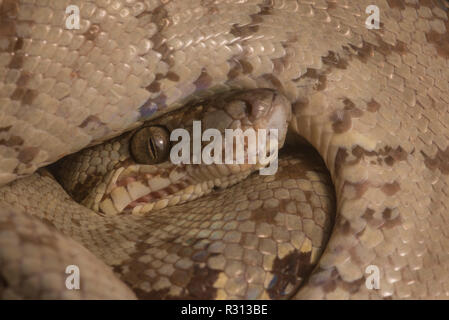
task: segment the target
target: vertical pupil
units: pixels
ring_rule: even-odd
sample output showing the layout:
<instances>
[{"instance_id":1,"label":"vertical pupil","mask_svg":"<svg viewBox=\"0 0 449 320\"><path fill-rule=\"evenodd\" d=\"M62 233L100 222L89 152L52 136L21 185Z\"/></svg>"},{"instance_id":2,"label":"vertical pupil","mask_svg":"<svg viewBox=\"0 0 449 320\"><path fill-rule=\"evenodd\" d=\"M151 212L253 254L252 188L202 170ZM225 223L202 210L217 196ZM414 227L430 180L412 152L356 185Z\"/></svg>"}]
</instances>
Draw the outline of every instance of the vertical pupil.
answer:
<instances>
[{"instance_id":1,"label":"vertical pupil","mask_svg":"<svg viewBox=\"0 0 449 320\"><path fill-rule=\"evenodd\" d=\"M155 144L154 138L152 136L149 140L149 148L150 156L154 159L158 158L157 157L157 148Z\"/></svg>"}]
</instances>

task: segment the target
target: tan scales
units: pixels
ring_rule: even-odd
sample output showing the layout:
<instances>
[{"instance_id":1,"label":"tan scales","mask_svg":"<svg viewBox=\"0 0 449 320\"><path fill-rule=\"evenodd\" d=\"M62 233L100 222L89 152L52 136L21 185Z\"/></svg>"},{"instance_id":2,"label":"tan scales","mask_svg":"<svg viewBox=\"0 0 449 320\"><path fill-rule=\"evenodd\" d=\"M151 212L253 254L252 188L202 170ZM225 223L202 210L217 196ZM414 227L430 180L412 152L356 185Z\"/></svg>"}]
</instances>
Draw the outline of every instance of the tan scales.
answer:
<instances>
[{"instance_id":1,"label":"tan scales","mask_svg":"<svg viewBox=\"0 0 449 320\"><path fill-rule=\"evenodd\" d=\"M336 218L331 237L313 272L294 298L447 298L449 294L449 89L449 28L447 0L285 0L209 1L205 0L151 1L36 1L0 0L0 183L5 186L0 191L0 296L4 298L101 298L166 297L205 293L205 298L269 298L270 277L263 278L259 269L276 267L293 249L313 255L314 242L291 230L286 242L273 226L260 221L252 226L250 210L257 210L261 194L256 185L270 184L255 176L253 194L239 184L219 196L186 203L186 217L163 227L157 220L147 220L156 232L126 231L127 219L113 226L75 202L50 178L34 171L72 153L107 140L140 125L144 119L153 118L181 105L185 99L204 90L207 94L232 88L273 88L286 95L292 104L293 116L289 129L307 139L319 152L331 174L336 193ZM185 229L190 237L202 232L204 240L176 250L180 255L150 247L156 243L163 249L173 229ZM66 291L64 269L75 261L79 264L85 277L81 291ZM81 8L81 30L65 29L65 8L71 3ZM200 212L223 207L227 200L232 204L248 201L247 216L239 217L237 206L225 211L217 210L209 220L202 222ZM380 272L380 290L370 290L365 287L366 266L378 265ZM379 6L381 29L372 31L365 27L367 5ZM302 210L312 223L301 222L302 229L312 230L324 220L317 206ZM293 182L280 176L292 200L301 202L300 182ZM268 198L280 201L286 191L276 189ZM196 267L191 258L197 249L204 264ZM204 293L197 285L201 280L215 289ZM300 213L299 209L285 203L284 212ZM219 239L214 247L204 250L208 239ZM280 159L285 169L295 159ZM326 202L313 202L326 212ZM279 221L288 228L291 217ZM250 280L244 284L236 280L240 276ZM158 274L144 267L151 264ZM116 275L106 265L115 266Z\"/></svg>"}]
</instances>

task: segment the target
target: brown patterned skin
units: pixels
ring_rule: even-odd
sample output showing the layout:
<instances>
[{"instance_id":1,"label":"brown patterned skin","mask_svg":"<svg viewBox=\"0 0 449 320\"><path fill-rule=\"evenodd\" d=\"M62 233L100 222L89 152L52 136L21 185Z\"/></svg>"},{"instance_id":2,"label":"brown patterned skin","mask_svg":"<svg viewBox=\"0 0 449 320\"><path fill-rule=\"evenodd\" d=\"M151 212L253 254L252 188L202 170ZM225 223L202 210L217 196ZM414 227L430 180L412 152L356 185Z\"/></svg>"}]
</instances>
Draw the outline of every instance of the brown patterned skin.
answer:
<instances>
[{"instance_id":1,"label":"brown patterned skin","mask_svg":"<svg viewBox=\"0 0 449 320\"><path fill-rule=\"evenodd\" d=\"M268 146L277 152L284 144L291 118L291 104L285 97L269 89L258 89L241 92L233 91L215 95L211 100L205 100L174 111L152 121L147 121L143 126L100 145L89 148L64 158L55 165L52 171L57 179L74 200L101 214L116 214L124 212L141 214L191 201L216 189L223 189L243 179L263 166L260 162L226 165L226 140L221 142L221 164L211 163L197 163L193 158L194 151L193 143L198 133L200 138L208 129L215 129L226 139L226 129L240 130L244 132L254 133L253 137L248 136L248 145L257 146L260 142L256 134L260 130L277 130L277 137L267 135L267 141L276 139L276 144L268 142ZM133 143L139 134L139 147L134 149L136 154L146 151L146 142L152 135L147 129L158 128L164 129L167 135L165 152L167 159L157 164L148 164L146 157L137 158L131 151ZM176 148L176 142L170 143L169 133L182 128L189 134L189 164L172 163L171 147ZM258 150L247 148L242 144L236 150L240 149L245 153L244 157L249 159L257 154ZM207 151L208 141L203 141L202 150ZM234 149L231 159L236 160Z\"/></svg>"},{"instance_id":2,"label":"brown patterned skin","mask_svg":"<svg viewBox=\"0 0 449 320\"><path fill-rule=\"evenodd\" d=\"M449 294L448 232L449 182L448 171L449 129L449 29L447 0L374 0L194 1L81 1L81 30L66 30L64 12L69 1L46 2L41 6L16 0L0 0L0 182L7 185L0 190L0 295L5 298L22 297L117 297L121 298L181 295L183 289L202 294L198 279L207 279L216 290L201 296L211 298L247 295L250 287L226 286L206 268L189 268L189 282L170 287L165 280L153 283L139 279L147 264L153 253L137 231L131 241L122 235L130 232L103 233L110 236L93 241L90 235L109 227L72 202L46 174L32 172L65 156L139 126L145 120L176 108L193 95L234 87L246 89L266 87L276 89L289 99L294 110L289 129L307 139L319 152L331 174L336 192L336 219L329 242L316 267L294 298L446 298ZM91 255L66 235L81 243L108 249L104 252L91 251L110 265L121 265L123 270L116 270L125 282L134 284L134 294L109 272L92 280L106 281L111 289L97 292L86 284L80 291L66 291L63 270L73 257ZM366 6L376 4L380 10L380 30L365 28ZM366 268L374 264L380 269L380 290L370 290L365 287ZM102 261L85 257L75 260L93 262L81 267L87 274L97 274L99 269L108 270ZM161 228L155 239L166 241L166 231ZM59 227L61 233L47 226L48 222ZM122 260L125 255L143 259ZM279 254L280 240L276 245L275 257ZM218 206L218 197L209 202ZM48 234L36 240L35 234ZM266 298L261 292L256 298Z\"/></svg>"}]
</instances>

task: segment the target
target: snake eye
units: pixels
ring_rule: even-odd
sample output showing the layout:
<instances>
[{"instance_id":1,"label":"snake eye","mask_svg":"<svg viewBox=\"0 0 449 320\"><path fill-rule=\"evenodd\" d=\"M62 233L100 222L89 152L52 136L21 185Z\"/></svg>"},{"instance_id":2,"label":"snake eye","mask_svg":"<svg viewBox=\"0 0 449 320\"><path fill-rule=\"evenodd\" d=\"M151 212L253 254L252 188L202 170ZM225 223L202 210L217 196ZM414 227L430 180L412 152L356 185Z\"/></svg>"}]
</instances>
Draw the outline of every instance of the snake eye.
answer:
<instances>
[{"instance_id":1,"label":"snake eye","mask_svg":"<svg viewBox=\"0 0 449 320\"><path fill-rule=\"evenodd\" d=\"M131 154L135 161L140 164L158 164L167 160L170 149L170 142L169 133L166 128L157 126L152 126L150 127L145 127L137 131L131 138L130 149Z\"/></svg>"}]
</instances>

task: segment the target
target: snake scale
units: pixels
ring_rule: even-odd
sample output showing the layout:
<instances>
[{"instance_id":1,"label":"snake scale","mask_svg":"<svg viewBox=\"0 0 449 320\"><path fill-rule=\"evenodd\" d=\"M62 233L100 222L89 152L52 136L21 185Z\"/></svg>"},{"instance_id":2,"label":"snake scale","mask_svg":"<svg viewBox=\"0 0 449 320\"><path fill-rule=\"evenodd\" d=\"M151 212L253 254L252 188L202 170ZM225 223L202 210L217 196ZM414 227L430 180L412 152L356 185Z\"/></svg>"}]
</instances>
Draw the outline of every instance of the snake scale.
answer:
<instances>
[{"instance_id":1,"label":"snake scale","mask_svg":"<svg viewBox=\"0 0 449 320\"><path fill-rule=\"evenodd\" d=\"M448 298L449 294L449 40L448 2L444 0L77 0L0 0L0 209L0 297L7 299L199 298L206 299L236 298L253 299L283 298L316 299ZM288 131L292 137L281 152L278 172L273 176L250 175L247 179L182 204L151 211L148 215L101 215L72 200L44 167L87 147L104 148L107 157L120 148L106 142L141 126L146 121L157 121L192 100L212 99L221 92L265 88L285 97L292 107ZM65 285L67 265L77 265L82 273L80 290L68 290ZM79 29L66 29L67 6L78 6L81 16ZM366 284L368 266L378 266L380 287L370 289ZM380 28L368 29L365 23L372 12L366 10L371 4L378 8ZM330 174L330 179L318 164L323 160ZM304 141L315 147L320 156L315 155Z\"/></svg>"}]
</instances>

